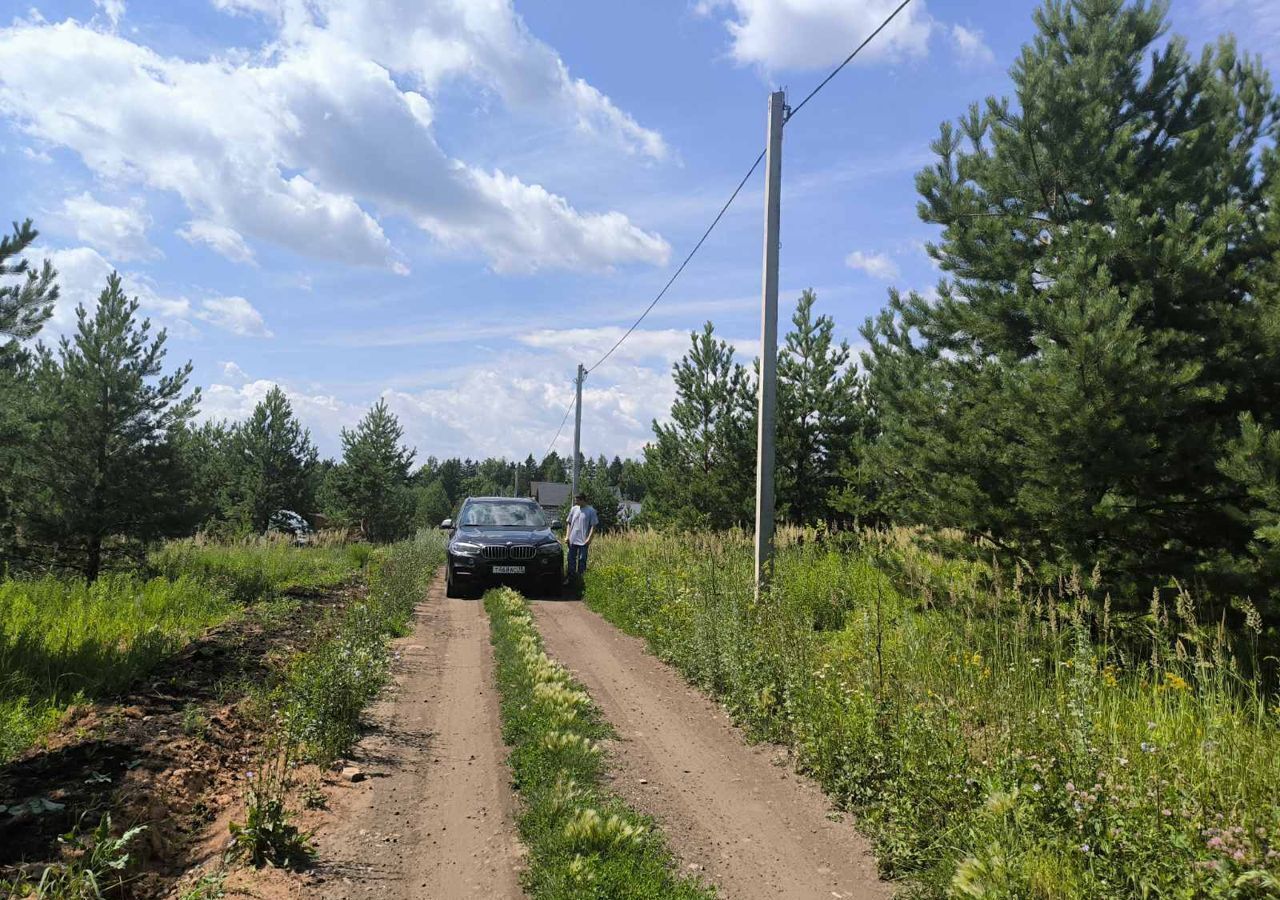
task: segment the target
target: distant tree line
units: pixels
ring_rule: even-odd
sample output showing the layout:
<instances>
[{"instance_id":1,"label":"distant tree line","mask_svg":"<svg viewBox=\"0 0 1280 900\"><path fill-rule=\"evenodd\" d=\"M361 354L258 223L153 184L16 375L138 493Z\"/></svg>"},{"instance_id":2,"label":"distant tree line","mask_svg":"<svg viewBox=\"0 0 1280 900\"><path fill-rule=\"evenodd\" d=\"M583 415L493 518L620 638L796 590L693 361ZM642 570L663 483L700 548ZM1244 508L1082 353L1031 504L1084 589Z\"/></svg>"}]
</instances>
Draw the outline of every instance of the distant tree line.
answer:
<instances>
[{"instance_id":1,"label":"distant tree line","mask_svg":"<svg viewBox=\"0 0 1280 900\"><path fill-rule=\"evenodd\" d=\"M920 218L941 228L928 253L944 275L933 295L890 293L887 306L860 329L868 347L855 364L847 345L832 342L830 318L813 315L813 293L802 295L779 359L778 490L782 516L793 522L921 523L977 533L1051 573L1097 567L1131 599L1174 580L1206 587L1217 597L1249 596L1280 617L1280 105L1265 68L1225 38L1193 59L1181 37L1163 41L1165 5L1103 0L1054 1L1036 12L1037 34L1010 69L1016 96L975 104L933 142L936 161L917 175ZM755 379L708 324L674 368L677 395L669 423L657 425L645 455L651 492L645 512L656 521L720 527L750 522Z\"/></svg>"}]
</instances>

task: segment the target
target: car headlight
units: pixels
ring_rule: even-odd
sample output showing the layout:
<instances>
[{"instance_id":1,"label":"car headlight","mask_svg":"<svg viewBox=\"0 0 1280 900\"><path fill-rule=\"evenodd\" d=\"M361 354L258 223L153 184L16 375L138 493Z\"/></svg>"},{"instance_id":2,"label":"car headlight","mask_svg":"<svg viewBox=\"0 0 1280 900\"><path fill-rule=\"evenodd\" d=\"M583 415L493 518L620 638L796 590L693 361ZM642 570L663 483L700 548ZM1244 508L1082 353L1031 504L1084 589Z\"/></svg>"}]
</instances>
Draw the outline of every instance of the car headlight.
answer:
<instances>
[{"instance_id":1,"label":"car headlight","mask_svg":"<svg viewBox=\"0 0 1280 900\"><path fill-rule=\"evenodd\" d=\"M451 548L454 553L464 556L479 556L483 545L460 541L451 545Z\"/></svg>"},{"instance_id":2,"label":"car headlight","mask_svg":"<svg viewBox=\"0 0 1280 900\"><path fill-rule=\"evenodd\" d=\"M540 553L549 555L553 554L557 555L561 553L561 545L557 542L552 542L538 546L538 552Z\"/></svg>"}]
</instances>

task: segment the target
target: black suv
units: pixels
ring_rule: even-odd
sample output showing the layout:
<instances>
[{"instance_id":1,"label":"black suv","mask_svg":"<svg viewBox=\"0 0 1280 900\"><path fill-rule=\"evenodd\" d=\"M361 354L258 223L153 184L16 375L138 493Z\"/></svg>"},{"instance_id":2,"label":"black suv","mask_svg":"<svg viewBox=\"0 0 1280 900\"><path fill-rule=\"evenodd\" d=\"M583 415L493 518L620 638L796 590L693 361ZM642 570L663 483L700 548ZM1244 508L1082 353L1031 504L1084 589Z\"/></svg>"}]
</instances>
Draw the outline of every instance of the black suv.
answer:
<instances>
[{"instance_id":1,"label":"black suv","mask_svg":"<svg viewBox=\"0 0 1280 900\"><path fill-rule=\"evenodd\" d=\"M490 585L515 581L535 592L553 594L560 590L563 571L563 551L552 530L559 526L559 522L548 522L541 507L534 500L508 497L477 497L464 500L456 520L448 519L441 523L441 528L450 530L447 559L447 596L452 598L477 597Z\"/></svg>"}]
</instances>

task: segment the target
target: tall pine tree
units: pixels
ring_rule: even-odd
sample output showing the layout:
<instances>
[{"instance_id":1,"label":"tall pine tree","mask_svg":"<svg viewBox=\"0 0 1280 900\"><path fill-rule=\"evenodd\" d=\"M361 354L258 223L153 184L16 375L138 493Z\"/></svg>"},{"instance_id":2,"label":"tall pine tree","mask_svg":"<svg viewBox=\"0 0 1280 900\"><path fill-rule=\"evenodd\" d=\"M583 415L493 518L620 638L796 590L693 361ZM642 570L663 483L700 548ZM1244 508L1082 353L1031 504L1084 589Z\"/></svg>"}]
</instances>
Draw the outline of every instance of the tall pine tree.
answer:
<instances>
[{"instance_id":1,"label":"tall pine tree","mask_svg":"<svg viewBox=\"0 0 1280 900\"><path fill-rule=\"evenodd\" d=\"M8 280L0 283L0 571L22 562L16 555L17 526L13 500L22 490L15 477L21 460L26 453L38 452L32 437L31 356L24 344L32 340L50 316L58 295L54 271L47 259L37 272L23 254L39 236L29 219L20 224L15 223L13 234L0 239L0 279Z\"/></svg>"},{"instance_id":2,"label":"tall pine tree","mask_svg":"<svg viewBox=\"0 0 1280 900\"><path fill-rule=\"evenodd\" d=\"M272 515L279 510L286 509L306 514L314 511L318 454L308 432L296 418L288 398L278 386L273 386L256 406L249 418L235 427L230 438L233 473L233 492L226 513L228 518L246 523L254 531L265 530Z\"/></svg>"},{"instance_id":3,"label":"tall pine tree","mask_svg":"<svg viewBox=\"0 0 1280 900\"><path fill-rule=\"evenodd\" d=\"M63 338L56 355L44 349L35 375L36 440L41 452L27 456L20 473L29 487L19 503L23 530L40 550L54 559L77 568L91 582L111 560L118 557L137 558L150 540L185 532L190 527L188 486L179 439L198 402L199 391L186 392L191 363L163 375L165 331L151 338L149 320L137 321L138 302L125 296L118 274L112 273L92 315L81 306L77 310L77 331L72 339Z\"/></svg>"},{"instance_id":4,"label":"tall pine tree","mask_svg":"<svg viewBox=\"0 0 1280 900\"><path fill-rule=\"evenodd\" d=\"M1228 511L1242 493L1216 466L1243 412L1271 424L1280 396L1274 361L1277 351L1260 326L1263 307L1250 288L1254 273L1278 252L1272 229L1278 102L1264 68L1225 39L1193 60L1180 37L1163 42L1165 4L1109 0L1049 0L1036 14L1037 34L1012 68L1015 100L991 98L942 130L934 146L939 161L918 175L921 218L943 228L930 253L947 275L934 298L892 296L888 311L864 329L871 346L867 361L880 432L873 454L884 498L909 518L982 530L1041 560L1103 568L1140 581L1171 575L1190 576L1221 549L1243 547L1250 531Z\"/></svg>"},{"instance_id":5,"label":"tall pine tree","mask_svg":"<svg viewBox=\"0 0 1280 900\"><path fill-rule=\"evenodd\" d=\"M754 412L749 378L744 368L734 360L734 349L725 341L716 339L712 323L708 322L701 333L691 333L691 350L672 367L677 396L667 424L654 423L655 440L644 448L648 486L646 513L658 521L673 522L683 526L725 528L745 522L751 517L753 497Z\"/></svg>"},{"instance_id":6,"label":"tall pine tree","mask_svg":"<svg viewBox=\"0 0 1280 900\"><path fill-rule=\"evenodd\" d=\"M368 539L376 541L391 541L405 536L411 530L415 509L415 498L409 484L414 451L402 446L403 430L394 414L388 409L384 400L379 400L354 429L342 429L343 460L332 475L333 500L338 517L357 525Z\"/></svg>"},{"instance_id":7,"label":"tall pine tree","mask_svg":"<svg viewBox=\"0 0 1280 900\"><path fill-rule=\"evenodd\" d=\"M783 516L792 522L811 523L830 518L834 510L832 494L839 488L839 472L851 461L856 439L863 428L865 418L860 380L847 342L834 343L834 320L828 315L813 316L816 293L805 289L797 304L792 323L778 356L777 495Z\"/></svg>"}]
</instances>

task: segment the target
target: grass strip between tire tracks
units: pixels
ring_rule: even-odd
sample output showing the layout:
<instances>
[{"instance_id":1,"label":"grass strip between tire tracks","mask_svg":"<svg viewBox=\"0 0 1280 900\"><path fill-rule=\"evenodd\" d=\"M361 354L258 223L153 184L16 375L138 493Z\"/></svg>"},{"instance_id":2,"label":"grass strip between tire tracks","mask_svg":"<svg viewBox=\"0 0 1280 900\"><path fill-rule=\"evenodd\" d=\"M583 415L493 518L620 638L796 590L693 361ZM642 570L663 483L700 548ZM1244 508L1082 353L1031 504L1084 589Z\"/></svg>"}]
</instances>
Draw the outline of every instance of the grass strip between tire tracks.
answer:
<instances>
[{"instance_id":1,"label":"grass strip between tire tracks","mask_svg":"<svg viewBox=\"0 0 1280 900\"><path fill-rule=\"evenodd\" d=\"M512 748L508 760L522 803L518 829L529 850L529 868L524 881L533 898L665 898L704 900L715 896L714 891L675 872L673 859L655 825L602 787L605 764L600 741L612 732L582 686L545 653L525 598L512 589L504 588L488 592L484 598L496 657L504 741Z\"/></svg>"}]
</instances>

